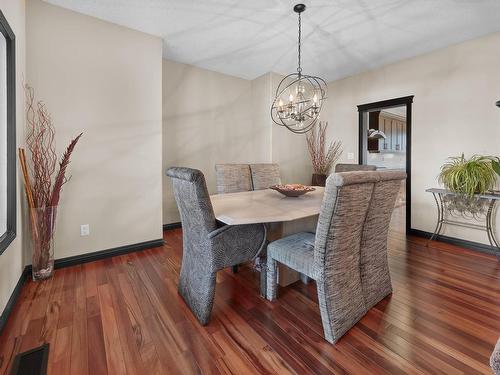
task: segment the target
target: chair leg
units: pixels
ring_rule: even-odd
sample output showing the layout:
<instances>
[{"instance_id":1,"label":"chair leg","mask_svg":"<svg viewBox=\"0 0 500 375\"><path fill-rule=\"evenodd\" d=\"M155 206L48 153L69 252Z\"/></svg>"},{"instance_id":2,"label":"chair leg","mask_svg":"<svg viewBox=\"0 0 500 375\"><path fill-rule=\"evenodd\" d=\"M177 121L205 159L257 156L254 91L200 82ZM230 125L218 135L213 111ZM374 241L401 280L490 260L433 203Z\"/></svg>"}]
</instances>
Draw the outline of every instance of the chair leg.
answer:
<instances>
[{"instance_id":1,"label":"chair leg","mask_svg":"<svg viewBox=\"0 0 500 375\"><path fill-rule=\"evenodd\" d=\"M277 297L277 279L278 275L277 268L277 262L273 258L269 257L267 259L267 287L266 296L269 301L274 301Z\"/></svg>"},{"instance_id":2,"label":"chair leg","mask_svg":"<svg viewBox=\"0 0 500 375\"><path fill-rule=\"evenodd\" d=\"M343 293L328 291L328 287L324 281L317 280L317 285L318 299L325 339L327 341L334 344L351 328L362 318L367 311L363 298L361 288L350 290L349 293L345 291ZM350 294L347 300L341 296Z\"/></svg>"},{"instance_id":3,"label":"chair leg","mask_svg":"<svg viewBox=\"0 0 500 375\"><path fill-rule=\"evenodd\" d=\"M330 318L330 315L327 308L327 303L324 289L323 284L318 282L317 285L318 300L319 304L325 340L334 345L338 339L334 333L333 323Z\"/></svg>"},{"instance_id":4,"label":"chair leg","mask_svg":"<svg viewBox=\"0 0 500 375\"><path fill-rule=\"evenodd\" d=\"M366 267L363 268L361 277L362 279L363 292L367 309L369 309L374 306L383 299L393 292L387 257L385 255L384 259L380 260L371 267L370 268Z\"/></svg>"},{"instance_id":5,"label":"chair leg","mask_svg":"<svg viewBox=\"0 0 500 375\"><path fill-rule=\"evenodd\" d=\"M260 272L260 296L264 298L266 298L267 290L267 260L265 256L261 256L263 257L260 257L260 266L259 264Z\"/></svg>"},{"instance_id":6,"label":"chair leg","mask_svg":"<svg viewBox=\"0 0 500 375\"><path fill-rule=\"evenodd\" d=\"M180 294L198 320L203 325L207 325L210 319L215 294L216 276L216 272L208 272L195 261L191 260L187 257L183 257L178 288Z\"/></svg>"}]
</instances>

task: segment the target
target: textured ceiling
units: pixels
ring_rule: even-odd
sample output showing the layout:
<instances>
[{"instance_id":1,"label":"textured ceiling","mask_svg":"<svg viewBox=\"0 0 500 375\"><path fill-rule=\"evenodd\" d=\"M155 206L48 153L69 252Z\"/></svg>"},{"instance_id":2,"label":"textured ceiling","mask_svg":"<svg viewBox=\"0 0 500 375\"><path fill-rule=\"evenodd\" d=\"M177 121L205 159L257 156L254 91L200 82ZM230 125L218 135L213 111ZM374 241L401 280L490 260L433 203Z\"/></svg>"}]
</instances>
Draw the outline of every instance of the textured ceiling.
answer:
<instances>
[{"instance_id":1,"label":"textured ceiling","mask_svg":"<svg viewBox=\"0 0 500 375\"><path fill-rule=\"evenodd\" d=\"M279 0L44 0L50 3L151 34L161 36L164 41L163 54L165 58L240 77L251 79L270 71L281 73L293 72L296 68L297 17L292 8L295 2ZM500 0L311 0L306 2L307 9L303 16L303 69L305 73L319 75L329 81L351 75L390 63L500 30Z\"/></svg>"}]
</instances>

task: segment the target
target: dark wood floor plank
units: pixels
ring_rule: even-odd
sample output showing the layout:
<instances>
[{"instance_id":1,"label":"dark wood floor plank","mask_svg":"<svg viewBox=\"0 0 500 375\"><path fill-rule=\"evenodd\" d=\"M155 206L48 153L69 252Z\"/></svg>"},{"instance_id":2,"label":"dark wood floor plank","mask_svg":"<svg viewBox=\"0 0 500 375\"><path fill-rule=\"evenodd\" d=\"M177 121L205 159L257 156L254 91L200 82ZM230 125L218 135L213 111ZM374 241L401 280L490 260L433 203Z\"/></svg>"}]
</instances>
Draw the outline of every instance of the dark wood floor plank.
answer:
<instances>
[{"instance_id":1,"label":"dark wood floor plank","mask_svg":"<svg viewBox=\"0 0 500 375\"><path fill-rule=\"evenodd\" d=\"M117 324L117 320L115 311L113 305L110 288L109 284L100 284L98 287L98 292L104 338L106 357L106 361L109 374L126 374L126 369L123 351L119 335L119 328Z\"/></svg>"},{"instance_id":2,"label":"dark wood floor plank","mask_svg":"<svg viewBox=\"0 0 500 375\"><path fill-rule=\"evenodd\" d=\"M72 332L73 328L70 324L65 326L57 329L56 334L55 342L52 346L50 356L51 354L51 359L48 366L48 373L53 374L71 374L71 348Z\"/></svg>"},{"instance_id":3,"label":"dark wood floor plank","mask_svg":"<svg viewBox=\"0 0 500 375\"><path fill-rule=\"evenodd\" d=\"M89 375L96 374L101 374L105 375L108 374L106 359L106 350L104 340L104 334L100 314L95 314L87 318L87 347L88 369Z\"/></svg>"},{"instance_id":4,"label":"dark wood floor plank","mask_svg":"<svg viewBox=\"0 0 500 375\"><path fill-rule=\"evenodd\" d=\"M221 328L219 331L223 332L230 340L234 348L240 352L240 356L246 357L256 369L258 373L264 373L275 374L273 373L288 374L295 373L286 363L260 336L254 335L254 332L250 324L232 310L230 306L221 301L218 303L221 307L218 311L217 323Z\"/></svg>"},{"instance_id":5,"label":"dark wood floor plank","mask_svg":"<svg viewBox=\"0 0 500 375\"><path fill-rule=\"evenodd\" d=\"M124 361L129 375L146 373L140 353L140 348L142 333L145 329L145 325L141 326L139 322L135 317L130 306L124 296L118 278L121 273L119 271L120 265L113 261L114 267L107 269L107 276L110 294L115 314L116 322L121 345L123 352ZM132 315L132 321L130 318Z\"/></svg>"},{"instance_id":6,"label":"dark wood floor plank","mask_svg":"<svg viewBox=\"0 0 500 375\"><path fill-rule=\"evenodd\" d=\"M88 353L87 349L88 345L87 334L87 309L86 311L87 301L85 287L85 276L83 266L79 266L75 268L76 272L75 277L75 293L74 300L73 323L73 329L71 339L71 374L78 375L88 375Z\"/></svg>"}]
</instances>

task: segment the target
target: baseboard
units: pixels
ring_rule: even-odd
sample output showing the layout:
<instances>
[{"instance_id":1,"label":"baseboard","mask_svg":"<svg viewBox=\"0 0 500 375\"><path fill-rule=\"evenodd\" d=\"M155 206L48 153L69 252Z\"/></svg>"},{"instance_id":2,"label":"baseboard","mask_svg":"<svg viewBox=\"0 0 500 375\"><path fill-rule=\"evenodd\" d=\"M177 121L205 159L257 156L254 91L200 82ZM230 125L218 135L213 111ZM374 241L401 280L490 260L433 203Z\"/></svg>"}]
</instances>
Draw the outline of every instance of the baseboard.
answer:
<instances>
[{"instance_id":1,"label":"baseboard","mask_svg":"<svg viewBox=\"0 0 500 375\"><path fill-rule=\"evenodd\" d=\"M165 240L161 239L148 241L114 248L78 255L64 258L56 259L53 266L58 269L103 259L146 249L163 246ZM0 335L7 321L9 316L13 309L25 282L31 276L32 270L32 265L26 265L10 297L4 310L0 316Z\"/></svg>"},{"instance_id":2,"label":"baseboard","mask_svg":"<svg viewBox=\"0 0 500 375\"><path fill-rule=\"evenodd\" d=\"M102 259L125 254L145 249L163 246L165 240L161 239L153 240L119 247L93 252L64 258L56 259L53 266L57 269L94 261Z\"/></svg>"},{"instance_id":3,"label":"baseboard","mask_svg":"<svg viewBox=\"0 0 500 375\"><path fill-rule=\"evenodd\" d=\"M163 225L163 230L170 230L177 229L182 227L181 222L174 222L176 223L164 224Z\"/></svg>"},{"instance_id":4,"label":"baseboard","mask_svg":"<svg viewBox=\"0 0 500 375\"><path fill-rule=\"evenodd\" d=\"M23 286L30 274L30 270L27 265L23 271L9 299L0 317L0 335L3 330L11 313L20 294Z\"/></svg>"},{"instance_id":5,"label":"baseboard","mask_svg":"<svg viewBox=\"0 0 500 375\"><path fill-rule=\"evenodd\" d=\"M496 255L498 255L498 252L495 252L489 245L457 238L441 235L439 235L436 240L458 246L481 252ZM425 231L420 230L411 228L409 234L428 239L432 236L432 233Z\"/></svg>"}]
</instances>

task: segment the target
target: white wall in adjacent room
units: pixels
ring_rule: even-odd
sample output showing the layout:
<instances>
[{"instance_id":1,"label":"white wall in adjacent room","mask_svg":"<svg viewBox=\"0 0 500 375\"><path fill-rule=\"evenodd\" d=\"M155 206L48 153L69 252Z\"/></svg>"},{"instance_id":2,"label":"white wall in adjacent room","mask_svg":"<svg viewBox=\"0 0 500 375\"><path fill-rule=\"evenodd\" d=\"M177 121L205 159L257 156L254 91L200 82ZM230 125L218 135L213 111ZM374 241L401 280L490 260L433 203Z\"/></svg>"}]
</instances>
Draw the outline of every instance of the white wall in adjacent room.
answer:
<instances>
[{"instance_id":1,"label":"white wall in adjacent room","mask_svg":"<svg viewBox=\"0 0 500 375\"><path fill-rule=\"evenodd\" d=\"M354 152L357 158L358 142L358 118L357 105L405 96L414 95L412 119L412 228L433 232L435 226L436 214L433 198L425 189L438 186L437 177L447 157L460 155L463 151L467 157L473 154L500 155L500 110L495 105L495 101L500 99L500 75L498 71L500 64L500 32L456 45L368 72L329 83L329 98L324 118L330 122L329 136L343 140L344 146L343 162L356 162L346 160L347 152ZM454 227L449 227L444 234L470 240L487 243L486 233Z\"/></svg>"}]
</instances>

